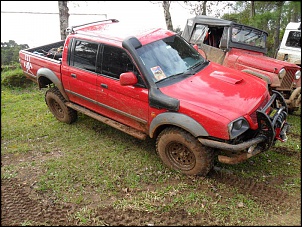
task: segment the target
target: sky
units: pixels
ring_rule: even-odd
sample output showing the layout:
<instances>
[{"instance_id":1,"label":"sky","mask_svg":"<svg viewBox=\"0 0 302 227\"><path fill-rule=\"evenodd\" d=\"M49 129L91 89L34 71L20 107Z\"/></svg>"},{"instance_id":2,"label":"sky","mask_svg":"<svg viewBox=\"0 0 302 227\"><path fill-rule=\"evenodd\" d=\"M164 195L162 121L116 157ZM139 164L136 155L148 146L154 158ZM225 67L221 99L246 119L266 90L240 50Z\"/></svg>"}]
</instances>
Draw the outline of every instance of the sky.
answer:
<instances>
[{"instance_id":1,"label":"sky","mask_svg":"<svg viewBox=\"0 0 302 227\"><path fill-rule=\"evenodd\" d=\"M57 1L1 1L1 42L7 42L12 39L18 44L28 44L31 48L59 41L60 39L59 20L58 9L58 5ZM163 9L161 4L155 4L149 1L69 1L68 5L70 14L76 13L87 14L95 14L93 15L71 15L69 19L69 26L91 22L106 19L116 19L134 25L148 27L159 27L166 28ZM187 18L192 17L187 6L183 2L174 1L170 7L170 11L174 28L180 27L183 31ZM36 14L25 13L19 12L35 12ZM38 14L36 13L52 13L54 14Z\"/></svg>"}]
</instances>

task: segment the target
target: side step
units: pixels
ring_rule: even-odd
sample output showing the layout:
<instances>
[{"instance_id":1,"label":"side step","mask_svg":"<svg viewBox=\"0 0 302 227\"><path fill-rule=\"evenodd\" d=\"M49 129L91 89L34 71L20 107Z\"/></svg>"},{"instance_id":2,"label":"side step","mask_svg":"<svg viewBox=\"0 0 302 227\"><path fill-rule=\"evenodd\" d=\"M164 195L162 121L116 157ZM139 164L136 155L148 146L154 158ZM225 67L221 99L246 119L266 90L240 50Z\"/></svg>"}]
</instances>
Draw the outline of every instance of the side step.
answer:
<instances>
[{"instance_id":1,"label":"side step","mask_svg":"<svg viewBox=\"0 0 302 227\"><path fill-rule=\"evenodd\" d=\"M134 137L142 140L146 139L146 137L147 135L142 132L132 128L126 125L120 123L109 118L103 116L92 111L79 105L69 102L64 103L69 107L84 114L93 118L104 123L113 127L130 135Z\"/></svg>"}]
</instances>

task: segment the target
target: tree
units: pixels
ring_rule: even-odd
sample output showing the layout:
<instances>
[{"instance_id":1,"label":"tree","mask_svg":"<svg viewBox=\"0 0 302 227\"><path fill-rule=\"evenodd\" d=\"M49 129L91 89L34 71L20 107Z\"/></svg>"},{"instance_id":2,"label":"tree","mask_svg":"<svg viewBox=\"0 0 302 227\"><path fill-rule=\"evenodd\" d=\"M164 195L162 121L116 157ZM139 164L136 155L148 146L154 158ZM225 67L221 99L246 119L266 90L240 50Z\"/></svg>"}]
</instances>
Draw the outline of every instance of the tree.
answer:
<instances>
[{"instance_id":1,"label":"tree","mask_svg":"<svg viewBox=\"0 0 302 227\"><path fill-rule=\"evenodd\" d=\"M251 17L250 15L251 19L255 16L255 5L254 1L251 1Z\"/></svg>"},{"instance_id":2,"label":"tree","mask_svg":"<svg viewBox=\"0 0 302 227\"><path fill-rule=\"evenodd\" d=\"M163 6L165 20L167 29L173 31L174 31L173 27L172 20L170 12L170 6L172 2L173 1L159 1L155 2L149 1L153 4L161 4L162 8ZM179 29L178 27L177 29Z\"/></svg>"},{"instance_id":3,"label":"tree","mask_svg":"<svg viewBox=\"0 0 302 227\"><path fill-rule=\"evenodd\" d=\"M275 54L275 50L277 50L280 42L279 33L280 35L280 28L281 20L282 8L284 4L284 1L277 1L276 4L276 9L277 7L276 14L276 20L275 29L274 40L275 40L273 48Z\"/></svg>"},{"instance_id":4,"label":"tree","mask_svg":"<svg viewBox=\"0 0 302 227\"><path fill-rule=\"evenodd\" d=\"M28 44L17 44L14 40L10 40L7 42L1 42L1 65L9 65L14 64L19 62L19 52L21 49L25 49L29 48Z\"/></svg>"},{"instance_id":5,"label":"tree","mask_svg":"<svg viewBox=\"0 0 302 227\"><path fill-rule=\"evenodd\" d=\"M221 13L221 10L217 10L214 12L214 10L218 8L222 8L222 9L233 4L232 2L226 1L184 1L185 4L190 7L190 12L191 14L200 15L206 15L209 13L214 13L215 15L216 17L220 17Z\"/></svg>"},{"instance_id":6,"label":"tree","mask_svg":"<svg viewBox=\"0 0 302 227\"><path fill-rule=\"evenodd\" d=\"M169 11L170 7L171 1L163 1L162 4L164 10L164 14L166 23L167 29L173 31L173 26L171 17L170 10Z\"/></svg>"},{"instance_id":7,"label":"tree","mask_svg":"<svg viewBox=\"0 0 302 227\"><path fill-rule=\"evenodd\" d=\"M58 1L59 14L60 22L60 28L61 40L65 40L67 36L66 31L67 27L68 29L69 19L69 9L67 5L67 2L69 1Z\"/></svg>"},{"instance_id":8,"label":"tree","mask_svg":"<svg viewBox=\"0 0 302 227\"><path fill-rule=\"evenodd\" d=\"M184 1L185 4L190 7L190 13L192 14L194 13L196 15L207 15L207 1L198 1L194 2L188 1Z\"/></svg>"}]
</instances>

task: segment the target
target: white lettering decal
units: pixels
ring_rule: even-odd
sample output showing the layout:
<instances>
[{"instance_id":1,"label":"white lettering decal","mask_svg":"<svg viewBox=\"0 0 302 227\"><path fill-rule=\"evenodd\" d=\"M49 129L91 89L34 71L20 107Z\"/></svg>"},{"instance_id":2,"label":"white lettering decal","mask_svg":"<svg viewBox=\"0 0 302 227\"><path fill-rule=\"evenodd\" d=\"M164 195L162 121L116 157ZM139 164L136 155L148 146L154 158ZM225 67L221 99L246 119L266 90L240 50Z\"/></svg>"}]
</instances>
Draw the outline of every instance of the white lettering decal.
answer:
<instances>
[{"instance_id":1,"label":"white lettering decal","mask_svg":"<svg viewBox=\"0 0 302 227\"><path fill-rule=\"evenodd\" d=\"M26 72L28 72L32 73L31 70L33 68L31 63L30 60L30 56L26 54L25 53L25 58L24 67L26 68Z\"/></svg>"}]
</instances>

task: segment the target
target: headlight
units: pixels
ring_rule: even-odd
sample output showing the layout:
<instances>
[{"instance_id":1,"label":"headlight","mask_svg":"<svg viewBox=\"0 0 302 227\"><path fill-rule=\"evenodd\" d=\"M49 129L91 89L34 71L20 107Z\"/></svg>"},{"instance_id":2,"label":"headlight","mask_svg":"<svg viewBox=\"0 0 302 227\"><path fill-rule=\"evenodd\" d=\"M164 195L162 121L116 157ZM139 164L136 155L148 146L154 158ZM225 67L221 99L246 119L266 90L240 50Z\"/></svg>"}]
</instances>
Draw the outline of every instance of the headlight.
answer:
<instances>
[{"instance_id":1,"label":"headlight","mask_svg":"<svg viewBox=\"0 0 302 227\"><path fill-rule=\"evenodd\" d=\"M228 125L229 131L230 139L232 139L240 135L249 129L249 125L247 121L243 118L240 118L232 122Z\"/></svg>"},{"instance_id":2,"label":"headlight","mask_svg":"<svg viewBox=\"0 0 302 227\"><path fill-rule=\"evenodd\" d=\"M300 70L295 73L295 78L296 80L300 79L301 75L301 71Z\"/></svg>"},{"instance_id":3,"label":"headlight","mask_svg":"<svg viewBox=\"0 0 302 227\"><path fill-rule=\"evenodd\" d=\"M286 74L286 70L283 68L279 71L278 75L281 80Z\"/></svg>"}]
</instances>

